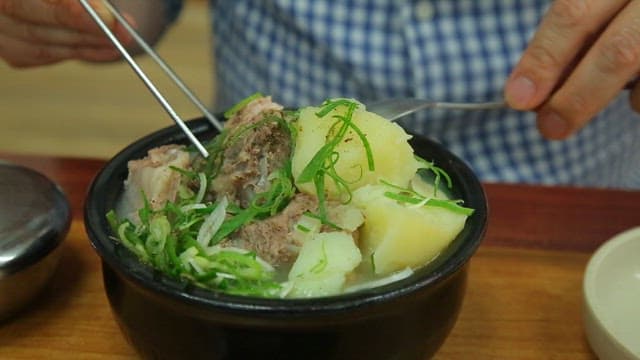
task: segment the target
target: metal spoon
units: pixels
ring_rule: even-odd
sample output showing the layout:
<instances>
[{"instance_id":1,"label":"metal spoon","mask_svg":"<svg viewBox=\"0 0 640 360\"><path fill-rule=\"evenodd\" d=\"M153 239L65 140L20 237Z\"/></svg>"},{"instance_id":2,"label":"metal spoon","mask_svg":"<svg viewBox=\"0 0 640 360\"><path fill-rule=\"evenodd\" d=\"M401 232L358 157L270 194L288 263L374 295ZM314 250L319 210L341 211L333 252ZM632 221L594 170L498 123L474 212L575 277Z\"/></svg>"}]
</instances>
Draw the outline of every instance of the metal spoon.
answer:
<instances>
[{"instance_id":1,"label":"metal spoon","mask_svg":"<svg viewBox=\"0 0 640 360\"><path fill-rule=\"evenodd\" d=\"M391 121L397 120L400 118L422 110L439 108L444 109L452 109L468 111L469 110L491 110L508 108L509 106L505 100L494 101L490 102L465 103L457 102L445 102L431 101L426 99L410 98L393 98L391 99L386 99L374 102L366 105L367 110L377 114ZM640 76L635 77L624 86L625 90L633 89L640 81Z\"/></svg>"},{"instance_id":2,"label":"metal spoon","mask_svg":"<svg viewBox=\"0 0 640 360\"><path fill-rule=\"evenodd\" d=\"M413 98L405 98L403 99L387 99L379 101L366 105L367 111L375 113L391 121L394 121L400 118L421 110L439 108L448 109L471 110L488 110L505 108L508 106L504 100L491 102L470 103L439 102Z\"/></svg>"}]
</instances>

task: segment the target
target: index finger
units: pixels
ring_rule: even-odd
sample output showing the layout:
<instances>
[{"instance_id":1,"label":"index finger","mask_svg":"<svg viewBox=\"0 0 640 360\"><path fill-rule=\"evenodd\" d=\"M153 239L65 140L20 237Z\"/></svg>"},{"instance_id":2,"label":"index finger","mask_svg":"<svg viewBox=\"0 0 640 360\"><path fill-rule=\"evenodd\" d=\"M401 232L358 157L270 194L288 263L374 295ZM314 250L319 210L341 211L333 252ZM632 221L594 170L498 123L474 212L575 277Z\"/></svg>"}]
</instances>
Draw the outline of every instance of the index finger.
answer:
<instances>
[{"instance_id":1,"label":"index finger","mask_svg":"<svg viewBox=\"0 0 640 360\"><path fill-rule=\"evenodd\" d=\"M6 15L23 21L41 25L56 26L92 33L100 33L100 30L81 5L78 0L0 0L0 12ZM104 7L100 0L88 0L91 5L105 22L108 26L113 27L115 23L113 15Z\"/></svg>"},{"instance_id":2,"label":"index finger","mask_svg":"<svg viewBox=\"0 0 640 360\"><path fill-rule=\"evenodd\" d=\"M597 40L562 86L556 91L540 110L538 125L542 133L549 138L560 139L567 137L582 127L614 98L631 78L637 74L640 68L640 1L631 1L615 18Z\"/></svg>"},{"instance_id":3,"label":"index finger","mask_svg":"<svg viewBox=\"0 0 640 360\"><path fill-rule=\"evenodd\" d=\"M597 34L617 12L627 4L630 0L555 0L545 15L540 25L508 80L505 87L505 97L510 106L523 110L529 110L537 107L545 101L566 75L568 70L591 40L592 34Z\"/></svg>"}]
</instances>

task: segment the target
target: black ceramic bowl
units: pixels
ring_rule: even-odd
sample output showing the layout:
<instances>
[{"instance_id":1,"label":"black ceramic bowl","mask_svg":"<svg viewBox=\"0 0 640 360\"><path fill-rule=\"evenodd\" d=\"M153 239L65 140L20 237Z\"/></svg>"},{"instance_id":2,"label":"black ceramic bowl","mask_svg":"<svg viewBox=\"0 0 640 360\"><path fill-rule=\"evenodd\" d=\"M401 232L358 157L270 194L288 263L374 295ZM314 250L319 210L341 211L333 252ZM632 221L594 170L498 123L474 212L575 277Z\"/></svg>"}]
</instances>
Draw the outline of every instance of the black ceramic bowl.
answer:
<instances>
[{"instance_id":1,"label":"black ceramic bowl","mask_svg":"<svg viewBox=\"0 0 640 360\"><path fill-rule=\"evenodd\" d=\"M315 299L263 299L225 295L192 287L167 277L139 262L133 254L113 240L105 215L116 203L123 189L123 182L127 175L127 160L144 157L148 149L167 143L187 143L187 138L174 126L151 134L130 145L108 162L95 179L89 191L85 207L85 224L90 240L102 260L105 289L115 317L124 334L140 355L146 358L181 359L378 359L422 359L432 356L439 348L454 325L465 294L468 262L480 243L486 227L487 209L485 194L477 178L462 161L436 143L422 137L413 137L412 144L416 153L428 160L433 160L451 176L454 187L453 196L464 199L465 205L476 210L468 220L463 231L436 260L404 280L381 287L351 294ZM216 134L204 119L189 121L189 126L201 141Z\"/></svg>"}]
</instances>

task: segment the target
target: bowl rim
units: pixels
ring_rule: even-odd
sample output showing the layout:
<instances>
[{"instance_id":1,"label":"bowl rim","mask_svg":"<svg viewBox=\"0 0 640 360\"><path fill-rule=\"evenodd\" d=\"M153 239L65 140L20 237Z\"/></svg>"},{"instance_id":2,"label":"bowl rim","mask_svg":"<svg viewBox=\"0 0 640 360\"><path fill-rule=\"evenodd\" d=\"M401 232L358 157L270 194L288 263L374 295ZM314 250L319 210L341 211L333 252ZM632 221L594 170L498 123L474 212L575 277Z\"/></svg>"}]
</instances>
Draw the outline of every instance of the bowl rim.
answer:
<instances>
[{"instance_id":1,"label":"bowl rim","mask_svg":"<svg viewBox=\"0 0 640 360\"><path fill-rule=\"evenodd\" d=\"M596 303L597 292L596 285L597 277L604 262L610 254L626 244L635 241L640 241L640 225L623 231L615 235L598 247L589 260L586 266L583 283L583 296L585 305L584 314L586 318L587 326L586 332L592 346L596 352L604 350L598 347L603 346L600 340L595 339L594 329L590 328L593 324L598 327L600 333L609 344L609 348L614 345L620 356L627 359L638 359L640 357L631 350L626 343L624 343L618 339L604 320L599 309L600 305Z\"/></svg>"},{"instance_id":2,"label":"bowl rim","mask_svg":"<svg viewBox=\"0 0 640 360\"><path fill-rule=\"evenodd\" d=\"M452 276L464 266L479 247L486 231L489 208L483 186L467 164L435 141L421 136L413 135L413 139L436 149L437 157L445 159L447 164L437 164L441 167L455 169L455 173L468 181L454 185L467 194L466 203L472 202L475 210L474 214L468 219L463 232L466 236L466 241L456 239L457 246L449 251L453 252L433 269L419 269L412 275L405 279L386 285L367 290L327 297L298 299L263 298L231 295L198 288L194 286L186 291L184 284L179 281L157 274L147 265L147 271L134 271L122 261L114 252L115 242L104 230L108 228L104 214L96 204L104 195L105 188L122 167L126 170L126 161L139 157L152 147L173 143L187 143L187 138L176 125L160 129L138 139L116 154L95 176L87 192L84 209L85 227L90 243L101 259L104 266L108 266L145 289L188 304L209 309L214 308L227 311L265 315L290 315L306 316L333 313L384 303L394 299L407 298L416 294L419 290L441 282ZM212 136L217 133L206 119L196 118L185 123L198 138L207 135ZM112 192L108 196L116 197ZM474 226L469 225L470 220Z\"/></svg>"}]
</instances>

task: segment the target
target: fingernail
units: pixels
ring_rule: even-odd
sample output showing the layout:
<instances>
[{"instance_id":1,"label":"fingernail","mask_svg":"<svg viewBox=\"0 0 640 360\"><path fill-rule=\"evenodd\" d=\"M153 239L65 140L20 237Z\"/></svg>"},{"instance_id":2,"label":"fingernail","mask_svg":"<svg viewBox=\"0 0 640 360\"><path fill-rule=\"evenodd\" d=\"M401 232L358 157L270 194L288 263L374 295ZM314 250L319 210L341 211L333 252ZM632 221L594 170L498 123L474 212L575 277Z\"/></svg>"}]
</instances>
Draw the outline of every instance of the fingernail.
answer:
<instances>
[{"instance_id":1,"label":"fingernail","mask_svg":"<svg viewBox=\"0 0 640 360\"><path fill-rule=\"evenodd\" d=\"M566 138L569 134L570 130L570 126L569 122L554 112L550 112L541 114L538 120L538 126L539 130L543 136L549 139L562 139Z\"/></svg>"},{"instance_id":2,"label":"fingernail","mask_svg":"<svg viewBox=\"0 0 640 360\"><path fill-rule=\"evenodd\" d=\"M507 82L506 91L506 97L511 106L519 108L526 108L533 98L536 91L536 87L534 82L528 78L523 76L519 76Z\"/></svg>"}]
</instances>

